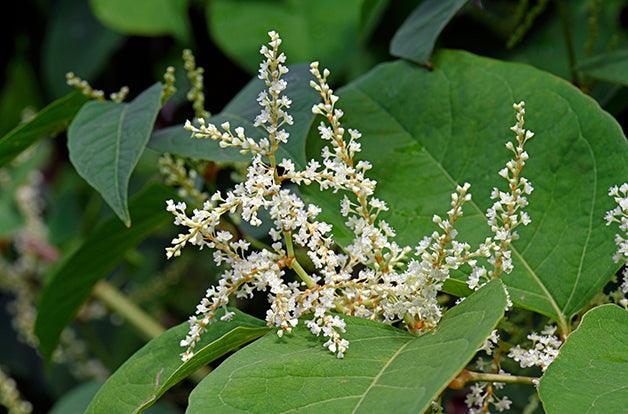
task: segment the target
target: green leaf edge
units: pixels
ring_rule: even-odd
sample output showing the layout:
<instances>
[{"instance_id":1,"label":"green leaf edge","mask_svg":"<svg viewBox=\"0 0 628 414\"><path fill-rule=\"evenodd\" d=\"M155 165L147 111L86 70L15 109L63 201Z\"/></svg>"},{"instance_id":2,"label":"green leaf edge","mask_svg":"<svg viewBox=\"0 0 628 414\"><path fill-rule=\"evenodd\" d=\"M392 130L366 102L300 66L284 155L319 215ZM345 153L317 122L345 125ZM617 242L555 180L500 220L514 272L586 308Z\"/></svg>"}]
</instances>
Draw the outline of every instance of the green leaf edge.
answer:
<instances>
[{"instance_id":1,"label":"green leaf edge","mask_svg":"<svg viewBox=\"0 0 628 414\"><path fill-rule=\"evenodd\" d=\"M99 232L119 222L117 216L110 216L100 222L90 235L77 249L73 251L59 263L59 265L53 268L51 273L47 276L44 287L38 299L37 307L38 311L37 318L35 322L34 331L39 340L38 348L45 360L49 361L57 345L62 331L74 318L84 300L88 298L92 287L101 279L107 276L108 272L98 275L98 277L87 281L92 285L81 303L70 314L67 320L59 330L51 336L44 328L45 323L51 322L48 319L47 312L41 312L42 307L48 301L50 301L49 296L53 295L54 289L51 287L55 281L63 276L63 272L68 265L72 263L80 254L82 250L92 242L99 237ZM164 202L168 198L176 199L177 196L175 191L161 184L151 184L134 197L132 198L131 203L139 202L143 200L143 196L148 195L159 196ZM151 222L156 222L152 228L145 231L143 239L170 220L169 214L160 214L160 217L152 217ZM112 266L115 268L117 262ZM84 277L84 280L90 278Z\"/></svg>"},{"instance_id":2,"label":"green leaf edge","mask_svg":"<svg viewBox=\"0 0 628 414\"><path fill-rule=\"evenodd\" d=\"M607 303L609 304L605 304L591 308L584 314L578 326L567 338L561 347L561 349L568 344L573 335L579 336L579 332L582 326L583 322L591 316L591 314L599 311L605 309L610 309L623 310L624 312L628 312L624 309L615 304ZM543 398L544 379L546 374L552 371L552 365L559 360L563 360L562 355L563 355L559 350L559 353L552 363L549 366L540 379L537 388L537 394L542 404L544 412L548 412L545 408L547 405Z\"/></svg>"},{"instance_id":3,"label":"green leaf edge","mask_svg":"<svg viewBox=\"0 0 628 414\"><path fill-rule=\"evenodd\" d=\"M74 145L70 142L75 140L69 135L74 135L73 131L76 127L74 121L70 125L68 129L68 142L67 144L70 156L70 160L78 173L89 185L99 193L114 212L127 227L131 227L131 218L129 209L128 190L129 181L139 161L149 142L153 129L161 108L162 84L157 82L145 90L133 100L129 102L120 103L116 103L109 101L91 101L85 104L76 115L76 119L80 116L82 111L87 109L90 105L94 106L99 105L107 105L111 108L122 107L120 116L117 120L115 143L116 147L119 147L123 137L122 131L126 118L126 112L133 111L134 105L143 104L138 100L144 97L147 99L152 98L154 101L147 100L146 105L152 104L155 111L151 118L150 129L142 136L141 146L136 159L131 162L129 172L120 178L119 171L119 160L121 156L117 150L118 159L114 159L116 170L113 175L116 192L115 197L118 201L114 206L96 185L96 181L93 177L83 173L84 166L78 163L83 159L77 154L75 155ZM126 187L126 193L120 191L120 180Z\"/></svg>"},{"instance_id":4,"label":"green leaf edge","mask_svg":"<svg viewBox=\"0 0 628 414\"><path fill-rule=\"evenodd\" d=\"M133 414L138 414L149 408L172 387L194 373L197 369L246 344L251 342L267 333L271 329L262 321L236 309L229 309L236 313L236 318L243 315L246 319L240 322L241 324L197 350L192 358L179 366L176 370L172 372L161 386L156 387L153 394L133 411ZM89 414L92 404L105 388L108 382L124 371L125 367L136 357L140 357L142 353L150 351L152 347L164 340L171 340L170 335L174 336L174 332L188 326L188 322L184 322L169 329L161 335L152 339L130 357L111 375L94 396L85 413ZM228 348L216 349L221 341L237 339L240 334L246 334L242 340L232 342ZM208 328L209 331L212 327L223 322L217 322Z\"/></svg>"},{"instance_id":5,"label":"green leaf edge","mask_svg":"<svg viewBox=\"0 0 628 414\"><path fill-rule=\"evenodd\" d=\"M16 127L0 138L0 167L8 163L37 141L47 135L55 135L67 129L71 121L79 110L88 100L85 96L78 92L73 92L56 100L49 104L36 114L34 118L27 122ZM75 106L75 109L71 115L43 125L37 128L32 132L33 136L24 143L16 146L17 151L13 148L5 148L12 145L10 141L13 137L17 136L25 129L29 128L47 114L56 110L60 110L64 106ZM40 128L42 131L38 132Z\"/></svg>"},{"instance_id":6,"label":"green leaf edge","mask_svg":"<svg viewBox=\"0 0 628 414\"><path fill-rule=\"evenodd\" d=\"M504 316L507 306L507 299L509 296L506 285L499 279L494 279L477 291L473 292L474 294L483 290L485 295L487 290L496 290L501 293L500 297L502 304L500 313L501 315L497 320L493 326L494 328ZM433 395L436 396L443 392L459 373L472 359L477 352L477 349L459 368L458 370L448 377ZM457 305L448 309L446 313L443 315L443 319L449 314L451 318L452 310L455 318L460 309L455 309ZM366 323L370 322L377 323L366 319L355 317L350 317L357 323ZM387 324L382 324L383 328L399 332L403 332L400 330ZM423 406L419 408L418 412L422 412L428 408L432 398ZM200 386L206 381L209 376L196 386L192 393L197 391ZM190 411L190 404L186 410L186 414L195 414L195 412ZM430 335L438 334L439 328ZM477 345L478 350L482 345L481 343ZM269 332L268 335L274 335L274 332ZM237 352L230 357L231 358L236 356ZM421 338L421 336L415 337L413 338L416 339ZM413 336L409 334L411 341Z\"/></svg>"}]
</instances>

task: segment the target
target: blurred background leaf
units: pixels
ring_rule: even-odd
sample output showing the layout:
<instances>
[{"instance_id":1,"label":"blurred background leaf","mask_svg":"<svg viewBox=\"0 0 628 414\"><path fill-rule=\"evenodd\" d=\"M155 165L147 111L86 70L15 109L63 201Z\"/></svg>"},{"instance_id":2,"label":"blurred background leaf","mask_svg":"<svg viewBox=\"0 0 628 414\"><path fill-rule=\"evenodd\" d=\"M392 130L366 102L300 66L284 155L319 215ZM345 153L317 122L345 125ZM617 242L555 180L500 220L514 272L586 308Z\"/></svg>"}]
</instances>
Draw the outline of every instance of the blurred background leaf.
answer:
<instances>
[{"instance_id":1,"label":"blurred background leaf","mask_svg":"<svg viewBox=\"0 0 628 414\"><path fill-rule=\"evenodd\" d=\"M190 41L189 23L187 16L188 0L135 0L131 1L123 0L90 0L91 7L94 14L104 25L117 32L129 35L154 36L161 35L172 35L184 44Z\"/></svg>"},{"instance_id":2,"label":"blurred background leaf","mask_svg":"<svg viewBox=\"0 0 628 414\"><path fill-rule=\"evenodd\" d=\"M48 23L42 46L42 66L45 85L52 97L59 97L69 92L70 88L65 83L65 74L71 71L92 83L102 72L106 67L112 55L124 42L124 37L104 27L92 14L88 2L84 0L60 0L52 4L51 17Z\"/></svg>"}]
</instances>

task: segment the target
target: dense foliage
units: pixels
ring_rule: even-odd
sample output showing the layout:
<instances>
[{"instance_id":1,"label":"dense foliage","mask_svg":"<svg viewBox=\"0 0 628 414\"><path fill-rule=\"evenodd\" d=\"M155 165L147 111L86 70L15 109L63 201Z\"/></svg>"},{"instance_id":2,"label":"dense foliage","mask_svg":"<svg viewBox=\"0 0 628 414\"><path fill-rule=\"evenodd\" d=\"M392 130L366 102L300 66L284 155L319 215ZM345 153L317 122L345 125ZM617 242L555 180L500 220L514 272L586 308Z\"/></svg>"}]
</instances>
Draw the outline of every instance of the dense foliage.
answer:
<instances>
[{"instance_id":1,"label":"dense foliage","mask_svg":"<svg viewBox=\"0 0 628 414\"><path fill-rule=\"evenodd\" d=\"M0 112L0 405L12 413L282 413L286 412L435 413L620 413L628 406L628 268L628 149L624 122L628 109L628 7L623 0L400 0L242 0L61 0L48 2L22 2L5 27Z\"/></svg>"}]
</instances>

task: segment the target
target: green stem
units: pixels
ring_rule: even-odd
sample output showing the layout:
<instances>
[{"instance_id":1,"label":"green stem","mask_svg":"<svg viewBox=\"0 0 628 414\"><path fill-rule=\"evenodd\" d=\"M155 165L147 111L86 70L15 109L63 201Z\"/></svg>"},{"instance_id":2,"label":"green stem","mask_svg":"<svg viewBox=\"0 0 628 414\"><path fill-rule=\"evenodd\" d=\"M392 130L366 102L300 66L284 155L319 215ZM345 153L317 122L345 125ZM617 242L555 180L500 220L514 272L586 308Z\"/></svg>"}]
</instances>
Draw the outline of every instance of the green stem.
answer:
<instances>
[{"instance_id":1,"label":"green stem","mask_svg":"<svg viewBox=\"0 0 628 414\"><path fill-rule=\"evenodd\" d=\"M292 262L290 266L290 268L294 270L301 279L306 285L310 289L315 287L317 285L313 278L306 272L300 264L295 258Z\"/></svg>"},{"instance_id":2,"label":"green stem","mask_svg":"<svg viewBox=\"0 0 628 414\"><path fill-rule=\"evenodd\" d=\"M162 325L133 302L112 285L105 281L101 281L96 284L93 291L93 295L102 302L112 311L120 315L140 333L145 339L150 340L162 334L166 330Z\"/></svg>"},{"instance_id":3,"label":"green stem","mask_svg":"<svg viewBox=\"0 0 628 414\"><path fill-rule=\"evenodd\" d=\"M292 238L292 234L288 231L284 231L285 242L286 242L287 253L289 257L293 258L296 256L295 255Z\"/></svg>"},{"instance_id":4,"label":"green stem","mask_svg":"<svg viewBox=\"0 0 628 414\"><path fill-rule=\"evenodd\" d=\"M312 277L305 271L296 258L292 238L292 234L288 231L284 231L284 235L286 246L288 256L291 260L289 267L297 273L297 274L306 285L308 288L312 288L316 286L316 283Z\"/></svg>"},{"instance_id":5,"label":"green stem","mask_svg":"<svg viewBox=\"0 0 628 414\"><path fill-rule=\"evenodd\" d=\"M465 382L491 382L512 383L516 383L533 385L540 379L533 377L521 376L501 374L487 373L468 371L466 371L464 375Z\"/></svg>"}]
</instances>

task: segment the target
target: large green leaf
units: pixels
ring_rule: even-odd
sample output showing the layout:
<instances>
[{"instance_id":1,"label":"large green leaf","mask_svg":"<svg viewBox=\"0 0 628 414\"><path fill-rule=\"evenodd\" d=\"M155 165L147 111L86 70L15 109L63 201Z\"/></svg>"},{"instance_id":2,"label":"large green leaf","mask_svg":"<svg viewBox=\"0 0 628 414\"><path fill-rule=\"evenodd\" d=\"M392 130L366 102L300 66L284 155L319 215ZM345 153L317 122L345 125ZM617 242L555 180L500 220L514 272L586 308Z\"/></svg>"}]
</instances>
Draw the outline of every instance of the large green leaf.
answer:
<instances>
[{"instance_id":1,"label":"large green leaf","mask_svg":"<svg viewBox=\"0 0 628 414\"><path fill-rule=\"evenodd\" d=\"M603 80L628 86L628 49L622 49L605 53L588 58L581 61L578 68L588 75L596 79Z\"/></svg>"},{"instance_id":2,"label":"large green leaf","mask_svg":"<svg viewBox=\"0 0 628 414\"><path fill-rule=\"evenodd\" d=\"M74 318L80 307L89 296L94 285L116 268L127 250L137 245L158 228L171 220L171 216L165 209L165 199L176 198L175 191L155 183L131 199L131 206L133 211L134 225L130 228L125 228L116 217L111 217L96 228L79 248L66 259L51 276L41 294L35 328L35 332L40 342L40 350L45 357L49 358L56 347L60 334L67 324Z\"/></svg>"},{"instance_id":3,"label":"large green leaf","mask_svg":"<svg viewBox=\"0 0 628 414\"><path fill-rule=\"evenodd\" d=\"M219 47L231 58L251 73L256 72L259 59L259 45L268 41L267 31L275 30L284 38L282 48L293 64L319 60L326 66L338 71L351 62L352 52L358 43L361 7L363 0L316 0L212 0L207 10L207 19L211 35Z\"/></svg>"},{"instance_id":4,"label":"large green leaf","mask_svg":"<svg viewBox=\"0 0 628 414\"><path fill-rule=\"evenodd\" d=\"M0 138L0 166L4 165L13 159L23 151L38 140L49 135L53 135L65 130L70 122L81 107L87 100L81 93L74 92L53 102L39 112L34 118L27 122L14 128L12 131Z\"/></svg>"},{"instance_id":5,"label":"large green leaf","mask_svg":"<svg viewBox=\"0 0 628 414\"><path fill-rule=\"evenodd\" d=\"M375 167L368 174L379 182L377 195L393 207L386 217L397 230L399 242L413 245L436 229L431 220L432 214L445 212L456 184L471 183L473 196L460 223L461 238L477 244L490 234L483 215L492 202L489 197L492 187L505 185L497 173L510 157L503 145L514 137L509 129L514 122L513 102L525 99L527 126L537 134L527 147L530 158L524 173L535 187L527 208L533 223L522 229L513 249L514 272L504 278L516 304L554 318L565 328L569 319L601 289L618 268L610 259L614 251L613 231L603 224L603 215L611 206L606 189L628 177L628 144L618 124L591 99L563 80L525 65L501 62L455 51L443 51L435 56L433 72L402 61L380 65L364 77L342 89L340 105L346 112L346 126L360 129L364 136L362 158L371 161ZM319 154L320 139L308 139L308 154ZM343 228L343 218L336 214L324 216L338 228ZM333 206L330 196L310 193L321 204Z\"/></svg>"},{"instance_id":6,"label":"large green leaf","mask_svg":"<svg viewBox=\"0 0 628 414\"><path fill-rule=\"evenodd\" d=\"M539 394L546 412L550 414L575 413L603 414L628 412L628 312L615 305L604 305L593 309L585 314L578 329L571 334L561 348L558 356L548 368L541 379L539 387Z\"/></svg>"},{"instance_id":7,"label":"large green leaf","mask_svg":"<svg viewBox=\"0 0 628 414\"><path fill-rule=\"evenodd\" d=\"M280 156L292 159L295 163L301 166L305 166L305 142L314 117L311 111L312 106L318 101L318 96L309 85L310 77L308 66L303 64L289 66L289 73L284 78L288 83L285 93L292 101L290 112L294 119L294 124L285 128L291 134L288 143L282 146L279 151ZM206 139L192 139L189 134L181 125L160 130L154 133L149 143L151 149L161 152L175 154L186 157L218 161L244 161L250 158L242 155L236 150L231 148L227 149L220 148L217 142ZM262 81L255 77L227 104L221 113L209 119L209 122L219 125L227 120L233 127L242 126L250 137L257 138L264 136L262 130L257 128L253 124L253 120L260 110L257 100L258 93L265 87Z\"/></svg>"},{"instance_id":8,"label":"large green leaf","mask_svg":"<svg viewBox=\"0 0 628 414\"><path fill-rule=\"evenodd\" d=\"M125 362L106 382L92 401L85 413L96 414L105 412L116 413L138 413L150 406L169 389L193 373L200 367L209 363L223 355L265 334L269 329L264 322L234 309L237 315L229 322L218 322L210 325L197 346L194 357L185 363L181 362L179 341L184 338L189 328L187 322L170 329L160 336L152 340Z\"/></svg>"},{"instance_id":9,"label":"large green leaf","mask_svg":"<svg viewBox=\"0 0 628 414\"><path fill-rule=\"evenodd\" d=\"M434 46L438 37L444 28L460 9L466 4L468 0L423 0L404 22L394 35L390 47L390 53L395 56L407 59L422 64L427 64L430 60Z\"/></svg>"},{"instance_id":10,"label":"large green leaf","mask_svg":"<svg viewBox=\"0 0 628 414\"><path fill-rule=\"evenodd\" d=\"M92 81L101 73L114 51L122 44L124 37L103 27L92 15L88 2L84 0L64 0L53 3L53 8L42 46L42 66L44 78L47 88L55 97L63 95L67 91L68 87L65 82L65 73L72 71L83 78Z\"/></svg>"},{"instance_id":11,"label":"large green leaf","mask_svg":"<svg viewBox=\"0 0 628 414\"><path fill-rule=\"evenodd\" d=\"M115 31L130 35L152 36L171 35L183 42L188 42L190 38L189 24L187 15L188 5L188 0L135 0L131 1L121 0L90 0L91 7L94 14L104 25Z\"/></svg>"},{"instance_id":12,"label":"large green leaf","mask_svg":"<svg viewBox=\"0 0 628 414\"><path fill-rule=\"evenodd\" d=\"M378 413L422 413L430 403L467 364L504 314L506 300L503 283L496 281L489 284L446 313L436 332L418 337L392 327L372 321L347 317L347 339L351 342L344 359L338 359L321 346L321 342L300 324L292 336L280 338L273 332L233 355L202 381L190 395L188 414L215 412L226 413L281 413L285 412Z\"/></svg>"},{"instance_id":13,"label":"large green leaf","mask_svg":"<svg viewBox=\"0 0 628 414\"><path fill-rule=\"evenodd\" d=\"M130 217L127 203L129 179L147 144L161 104L162 86L158 82L129 103L120 104L108 101L92 101L83 106L71 124L68 133L68 144L70 159L79 174L100 193L113 210L127 226L130 226Z\"/></svg>"}]
</instances>

